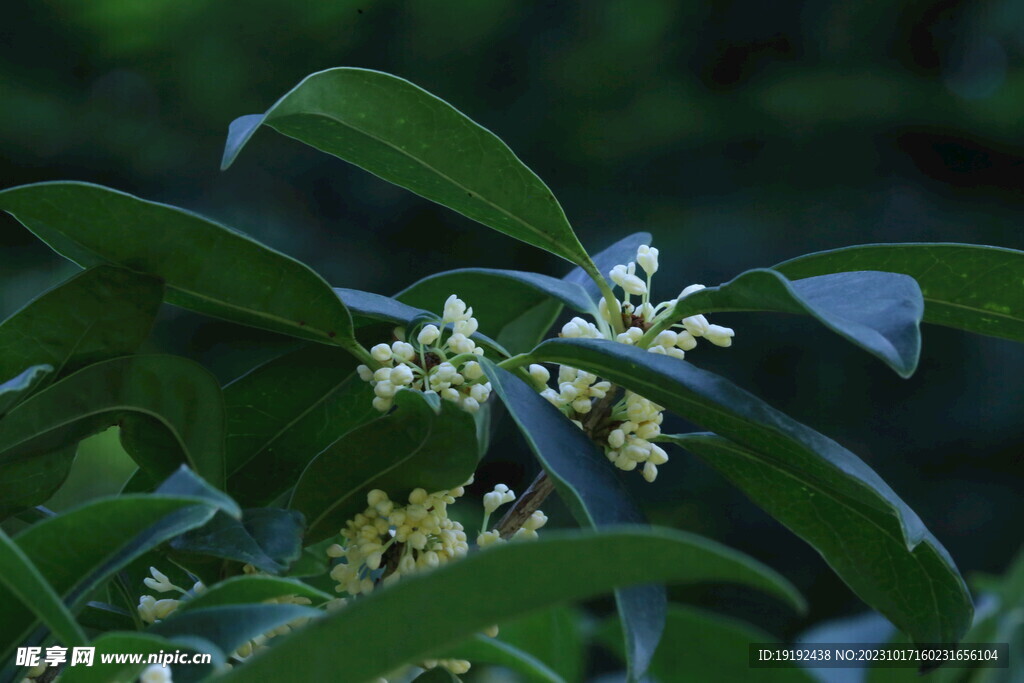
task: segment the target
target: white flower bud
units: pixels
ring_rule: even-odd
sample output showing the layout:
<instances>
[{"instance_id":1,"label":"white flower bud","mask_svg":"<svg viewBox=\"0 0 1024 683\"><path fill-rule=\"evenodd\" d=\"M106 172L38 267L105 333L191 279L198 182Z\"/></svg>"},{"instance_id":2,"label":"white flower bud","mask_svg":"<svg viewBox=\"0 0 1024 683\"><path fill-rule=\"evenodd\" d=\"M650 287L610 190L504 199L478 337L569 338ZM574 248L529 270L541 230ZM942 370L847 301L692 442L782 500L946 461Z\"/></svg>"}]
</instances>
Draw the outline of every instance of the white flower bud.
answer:
<instances>
[{"instance_id":1,"label":"white flower bud","mask_svg":"<svg viewBox=\"0 0 1024 683\"><path fill-rule=\"evenodd\" d=\"M685 359L685 353L682 349L676 348L667 348L667 354L672 357L681 360Z\"/></svg>"},{"instance_id":2,"label":"white flower bud","mask_svg":"<svg viewBox=\"0 0 1024 683\"><path fill-rule=\"evenodd\" d=\"M372 380L374 374L372 370L366 365L361 364L357 366L356 371L361 380L368 382Z\"/></svg>"},{"instance_id":3,"label":"white flower bud","mask_svg":"<svg viewBox=\"0 0 1024 683\"><path fill-rule=\"evenodd\" d=\"M655 465L662 465L668 462L668 456L665 450L656 444L651 444L651 453L648 460Z\"/></svg>"},{"instance_id":4,"label":"white flower bud","mask_svg":"<svg viewBox=\"0 0 1024 683\"><path fill-rule=\"evenodd\" d=\"M454 332L462 334L469 337L476 333L478 329L478 322L476 318L469 318L468 320L456 321L453 326Z\"/></svg>"},{"instance_id":5,"label":"white flower bud","mask_svg":"<svg viewBox=\"0 0 1024 683\"><path fill-rule=\"evenodd\" d=\"M656 465L652 462L648 462L643 466L642 477L649 483L653 483L658 475L658 470Z\"/></svg>"},{"instance_id":6,"label":"white flower bud","mask_svg":"<svg viewBox=\"0 0 1024 683\"><path fill-rule=\"evenodd\" d=\"M469 361L462 366L462 375L469 380L476 380L485 375L482 365L475 361Z\"/></svg>"},{"instance_id":7,"label":"white flower bud","mask_svg":"<svg viewBox=\"0 0 1024 683\"><path fill-rule=\"evenodd\" d=\"M683 319L682 322L687 331L695 337L700 337L704 335L708 329L709 324L705 316L699 314L697 315L688 317Z\"/></svg>"},{"instance_id":8,"label":"white flower bud","mask_svg":"<svg viewBox=\"0 0 1024 683\"><path fill-rule=\"evenodd\" d=\"M705 286L700 284L691 284L682 290L679 295L678 299L681 299L695 292L700 290L705 289Z\"/></svg>"},{"instance_id":9,"label":"white flower bud","mask_svg":"<svg viewBox=\"0 0 1024 683\"><path fill-rule=\"evenodd\" d=\"M389 381L379 381L374 387L374 391L377 397L388 399L393 398L397 390L397 388Z\"/></svg>"},{"instance_id":10,"label":"white flower bud","mask_svg":"<svg viewBox=\"0 0 1024 683\"><path fill-rule=\"evenodd\" d=\"M375 397L372 402L373 407L380 412L387 412L391 407L393 402L392 399L385 398L379 397Z\"/></svg>"},{"instance_id":11,"label":"white flower bud","mask_svg":"<svg viewBox=\"0 0 1024 683\"><path fill-rule=\"evenodd\" d=\"M592 404L589 398L583 397L584 398L579 398L572 402L572 406L574 411L580 414L586 414L590 412L592 408Z\"/></svg>"},{"instance_id":12,"label":"white flower bud","mask_svg":"<svg viewBox=\"0 0 1024 683\"><path fill-rule=\"evenodd\" d=\"M646 245L641 245L637 251L636 260L648 275L654 275L658 269L658 260L659 250Z\"/></svg>"},{"instance_id":13,"label":"white flower bud","mask_svg":"<svg viewBox=\"0 0 1024 683\"><path fill-rule=\"evenodd\" d=\"M371 356L376 360L380 362L386 362L392 358L392 349L388 344L382 343L372 347L370 351Z\"/></svg>"},{"instance_id":14,"label":"white flower bud","mask_svg":"<svg viewBox=\"0 0 1024 683\"><path fill-rule=\"evenodd\" d=\"M490 393L490 388L485 384L475 384L470 389L470 396L478 402L483 403L488 400Z\"/></svg>"},{"instance_id":15,"label":"white flower bud","mask_svg":"<svg viewBox=\"0 0 1024 683\"><path fill-rule=\"evenodd\" d=\"M440 331L438 327L432 324L428 324L421 329L417 336L417 341L422 345L430 345L438 339L440 335Z\"/></svg>"},{"instance_id":16,"label":"white flower bud","mask_svg":"<svg viewBox=\"0 0 1024 683\"><path fill-rule=\"evenodd\" d=\"M482 633L488 637L492 638L496 638L499 634L499 625L492 625L483 630Z\"/></svg>"},{"instance_id":17,"label":"white flower bud","mask_svg":"<svg viewBox=\"0 0 1024 683\"><path fill-rule=\"evenodd\" d=\"M445 303L443 311L443 321L446 323L452 323L465 318L467 311L466 304L454 294L448 297Z\"/></svg>"},{"instance_id":18,"label":"white flower bud","mask_svg":"<svg viewBox=\"0 0 1024 683\"><path fill-rule=\"evenodd\" d=\"M143 670L139 677L140 683L172 683L171 668L158 664L151 664Z\"/></svg>"},{"instance_id":19,"label":"white flower bud","mask_svg":"<svg viewBox=\"0 0 1024 683\"><path fill-rule=\"evenodd\" d=\"M572 401L576 399L579 393L574 384L573 384L567 382L560 384L559 389L560 396L567 401Z\"/></svg>"},{"instance_id":20,"label":"white flower bud","mask_svg":"<svg viewBox=\"0 0 1024 683\"><path fill-rule=\"evenodd\" d=\"M373 379L378 382L383 381L389 381L392 368L384 367L376 370L373 375Z\"/></svg>"},{"instance_id":21,"label":"white flower bud","mask_svg":"<svg viewBox=\"0 0 1024 683\"><path fill-rule=\"evenodd\" d=\"M392 370L389 376L390 383L396 386L404 386L413 382L414 375L410 367L404 364L396 367Z\"/></svg>"},{"instance_id":22,"label":"white flower bud","mask_svg":"<svg viewBox=\"0 0 1024 683\"><path fill-rule=\"evenodd\" d=\"M655 337L653 344L658 346L662 346L667 348L675 346L678 340L678 336L674 331L668 330L664 330Z\"/></svg>"},{"instance_id":23,"label":"white flower bud","mask_svg":"<svg viewBox=\"0 0 1024 683\"><path fill-rule=\"evenodd\" d=\"M697 346L697 342L693 335L688 331L684 330L684 331L677 333L677 340L676 344L679 349L686 351L692 350Z\"/></svg>"},{"instance_id":24,"label":"white flower bud","mask_svg":"<svg viewBox=\"0 0 1024 683\"><path fill-rule=\"evenodd\" d=\"M467 412L471 413L475 413L479 410L480 406L480 402L476 399L472 397L465 397L462 401L462 406Z\"/></svg>"},{"instance_id":25,"label":"white flower bud","mask_svg":"<svg viewBox=\"0 0 1024 683\"><path fill-rule=\"evenodd\" d=\"M460 399L460 393L455 389L450 387L443 389L439 392L442 399L454 402L458 402Z\"/></svg>"},{"instance_id":26,"label":"white flower bud","mask_svg":"<svg viewBox=\"0 0 1024 683\"><path fill-rule=\"evenodd\" d=\"M392 343L391 347L394 358L398 360L407 362L416 357L416 351L412 345L404 341L397 341Z\"/></svg>"},{"instance_id":27,"label":"white flower bud","mask_svg":"<svg viewBox=\"0 0 1024 683\"><path fill-rule=\"evenodd\" d=\"M581 336L581 331L578 325L574 321L570 321L564 324L561 331L561 336L565 338L577 338Z\"/></svg>"},{"instance_id":28,"label":"white flower bud","mask_svg":"<svg viewBox=\"0 0 1024 683\"><path fill-rule=\"evenodd\" d=\"M625 435L621 427L610 431L608 438L608 443L612 448L617 449L622 447L625 441Z\"/></svg>"},{"instance_id":29,"label":"white flower bud","mask_svg":"<svg viewBox=\"0 0 1024 683\"><path fill-rule=\"evenodd\" d=\"M548 519L546 515L541 510L537 510L523 523L523 528L533 531L535 531L541 528L547 523Z\"/></svg>"},{"instance_id":30,"label":"white flower bud","mask_svg":"<svg viewBox=\"0 0 1024 683\"><path fill-rule=\"evenodd\" d=\"M640 278L631 272L633 269L620 265L616 265L609 274L610 278L628 294L637 295L644 295L647 291L646 283Z\"/></svg>"},{"instance_id":31,"label":"white flower bud","mask_svg":"<svg viewBox=\"0 0 1024 683\"><path fill-rule=\"evenodd\" d=\"M550 379L550 373L543 365L535 364L531 364L529 367L529 373L532 379L539 384L546 384Z\"/></svg>"},{"instance_id":32,"label":"white flower bud","mask_svg":"<svg viewBox=\"0 0 1024 683\"><path fill-rule=\"evenodd\" d=\"M424 488L415 488L409 495L408 499L410 504L423 505L428 500L428 494Z\"/></svg>"},{"instance_id":33,"label":"white flower bud","mask_svg":"<svg viewBox=\"0 0 1024 683\"><path fill-rule=\"evenodd\" d=\"M734 331L730 328L712 324L708 326L703 337L713 344L720 347L729 347L732 343L732 339L735 335Z\"/></svg>"},{"instance_id":34,"label":"white flower bud","mask_svg":"<svg viewBox=\"0 0 1024 683\"><path fill-rule=\"evenodd\" d=\"M477 544L479 547L484 548L499 543L501 540L500 533L495 530L490 531L485 531L478 535L477 540Z\"/></svg>"}]
</instances>

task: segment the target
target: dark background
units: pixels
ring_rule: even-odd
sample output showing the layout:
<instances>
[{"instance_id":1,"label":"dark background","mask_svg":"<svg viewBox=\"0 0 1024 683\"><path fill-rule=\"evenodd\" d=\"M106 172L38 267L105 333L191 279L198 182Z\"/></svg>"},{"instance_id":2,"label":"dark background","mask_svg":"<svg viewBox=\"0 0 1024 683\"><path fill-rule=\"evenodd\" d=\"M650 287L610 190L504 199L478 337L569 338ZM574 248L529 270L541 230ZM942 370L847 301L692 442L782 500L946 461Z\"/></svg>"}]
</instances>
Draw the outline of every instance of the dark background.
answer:
<instances>
[{"instance_id":1,"label":"dark background","mask_svg":"<svg viewBox=\"0 0 1024 683\"><path fill-rule=\"evenodd\" d=\"M432 91L501 136L555 191L585 245L595 251L633 230L651 231L662 256L655 294L668 299L690 282L717 284L750 267L767 266L810 251L868 242L955 241L1024 248L1020 225L1024 214L1024 3L951 1L766 3L756 1L531 3L495 0L198 3L167 0L5 1L0 22L0 187L63 177L97 182L212 216L312 265L334 285L390 294L435 271L468 266L511 268L561 275L569 265L265 129L227 173L217 171L224 135L233 117L262 111L311 71L342 65L389 70ZM965 571L1002 571L1020 544L1022 412L1021 390L1024 350L1018 344L927 326L920 370L908 381L808 320L769 315L715 316L738 331L733 349L704 346L689 355L860 454L916 510ZM775 566L807 593L813 608L807 619L750 604L741 596L677 594L747 614L778 635L789 636L815 621L864 609L815 553L700 464L677 452L654 486L637 485L653 519L718 538ZM287 341L168 309L151 348L194 356L229 380ZM5 315L75 270L5 214L0 217L0 309ZM513 439L482 474L522 489L533 474Z\"/></svg>"}]
</instances>

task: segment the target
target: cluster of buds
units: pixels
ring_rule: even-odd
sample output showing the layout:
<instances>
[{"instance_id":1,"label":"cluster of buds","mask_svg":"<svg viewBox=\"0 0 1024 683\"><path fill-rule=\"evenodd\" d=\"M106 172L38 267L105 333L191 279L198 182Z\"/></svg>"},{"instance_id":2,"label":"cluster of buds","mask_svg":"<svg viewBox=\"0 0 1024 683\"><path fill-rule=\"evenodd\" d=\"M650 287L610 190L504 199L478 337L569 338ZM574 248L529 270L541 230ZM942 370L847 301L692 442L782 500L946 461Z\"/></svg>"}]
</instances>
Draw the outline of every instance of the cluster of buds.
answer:
<instances>
[{"instance_id":1,"label":"cluster of buds","mask_svg":"<svg viewBox=\"0 0 1024 683\"><path fill-rule=\"evenodd\" d=\"M367 496L367 508L350 520L340 532L345 544L330 545L326 550L327 556L337 561L329 574L336 583L336 590L354 597L372 592L378 585L387 586L405 576L441 565L466 555L469 549L463 525L448 518L448 506L464 495L466 486L472 483L472 478L462 486L449 490L429 493L420 487L409 494L407 505L396 505L383 490L374 489ZM484 517L482 528L486 529L489 516L500 507L515 500L515 493L504 484L498 484L483 497ZM470 661L454 659L421 661L423 669L444 668L457 676L468 672L471 666ZM538 509L515 534L515 538L534 539L538 537L537 531L547 522L547 517ZM497 530L482 532L476 541L481 548L503 541ZM491 626L482 633L493 638L498 635L498 626ZM380 678L376 683L387 683L388 678Z\"/></svg>"},{"instance_id":2,"label":"cluster of buds","mask_svg":"<svg viewBox=\"0 0 1024 683\"><path fill-rule=\"evenodd\" d=\"M611 389L611 383L607 381L598 381L597 375L567 366L560 366L558 376L558 389L546 388L541 393L547 400L560 408L570 408L575 415L586 415L591 411L594 401L604 398ZM529 372L534 381L546 386L550 378L550 372L542 365L534 364L529 366Z\"/></svg>"},{"instance_id":3,"label":"cluster of buds","mask_svg":"<svg viewBox=\"0 0 1024 683\"><path fill-rule=\"evenodd\" d=\"M559 336L566 338L610 338L620 343L645 347L650 352L683 360L687 351L695 349L700 337L719 347L730 347L734 333L733 329L709 323L704 315L693 315L668 324L666 318L679 300L705 287L697 284L684 288L677 298L653 304L650 297L653 276L659 270L658 249L642 244L637 250L635 261L614 266L608 274L613 283L623 291L622 300L615 299L616 310L609 310L608 301L602 298L598 307L603 329L578 316L564 325ZM607 457L618 468L629 471L638 469L649 483L658 476L658 467L668 461L667 452L651 440L659 436L664 408L633 392L627 390L609 412L589 425L591 436L600 442ZM557 388L549 387L550 373L543 365L530 365L529 373L536 384L543 387L541 394L581 428L596 404L612 390L611 384L590 373L566 366L559 366ZM619 333L612 332L613 315L620 316L624 331ZM645 340L646 332L656 325L661 329L654 338ZM644 276L638 274L637 265L642 269Z\"/></svg>"},{"instance_id":4,"label":"cluster of buds","mask_svg":"<svg viewBox=\"0 0 1024 683\"><path fill-rule=\"evenodd\" d=\"M443 399L456 403L469 412L475 412L490 397L491 387L477 358L485 353L470 337L477 331L478 323L465 303L454 294L445 301L441 325L427 324L420 329L416 337L417 346L407 342L404 328L395 328L396 340L390 344L382 343L370 348L370 356L381 365L375 371L366 365L358 366L357 371L361 379L372 384L375 395L373 405L379 411L386 412L392 407L394 396L402 388L437 394Z\"/></svg>"},{"instance_id":5,"label":"cluster of buds","mask_svg":"<svg viewBox=\"0 0 1024 683\"><path fill-rule=\"evenodd\" d=\"M646 481L652 482L656 479L659 465L665 464L668 460L668 456L664 449L649 440L661 434L660 426L663 420L663 408L634 392L626 391L624 397L612 410L610 418L614 427L608 434L605 449L606 456L619 469L630 471L642 466L641 473Z\"/></svg>"},{"instance_id":6,"label":"cluster of buds","mask_svg":"<svg viewBox=\"0 0 1024 683\"><path fill-rule=\"evenodd\" d=\"M196 581L191 589L187 590L172 583L169 577L154 567L150 567L150 577L144 578L144 583L148 588L161 594L173 592L180 594L182 599L168 598L159 599L152 595L145 594L140 596L137 612L144 623L151 624L164 619L178 609L182 602L205 591L207 587L200 581Z\"/></svg>"},{"instance_id":7,"label":"cluster of buds","mask_svg":"<svg viewBox=\"0 0 1024 683\"><path fill-rule=\"evenodd\" d=\"M372 592L378 580L384 585L397 581L403 576L444 564L468 553L467 536L461 524L448 517L447 506L464 494L464 485L451 490L429 493L420 487L409 494L407 505L396 505L385 492L378 489L372 490L367 497L367 508L349 521L340 533L346 545L334 544L327 549L327 556L341 560L332 568L330 576L337 583L336 590L354 596Z\"/></svg>"}]
</instances>

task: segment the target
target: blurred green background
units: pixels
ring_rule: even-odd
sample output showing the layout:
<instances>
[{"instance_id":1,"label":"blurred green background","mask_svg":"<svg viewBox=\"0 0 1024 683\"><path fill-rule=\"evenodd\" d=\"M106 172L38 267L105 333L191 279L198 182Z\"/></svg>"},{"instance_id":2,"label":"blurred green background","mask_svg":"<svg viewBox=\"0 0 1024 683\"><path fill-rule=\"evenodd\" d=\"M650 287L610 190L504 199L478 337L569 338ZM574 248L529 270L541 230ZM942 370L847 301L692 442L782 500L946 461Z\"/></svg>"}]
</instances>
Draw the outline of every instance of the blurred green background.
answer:
<instances>
[{"instance_id":1,"label":"blurred green background","mask_svg":"<svg viewBox=\"0 0 1024 683\"><path fill-rule=\"evenodd\" d=\"M468 266L512 268L562 275L569 265L264 129L228 173L217 171L227 125L237 116L262 111L309 72L340 65L374 68L401 75L442 97L502 137L553 188L587 248L600 249L630 231L649 230L662 254L656 294L668 299L690 282L717 284L748 268L765 266L811 251L867 242L954 241L1024 248L1024 3L1011 1L919 0L895 2L514 2L510 0L199 2L192 0L13 0L5 3L0 38L0 185L66 178L98 182L212 216L312 265L334 285L390 294L437 270ZM690 356L859 453L917 511L965 571L1002 571L1021 543L1024 348L1010 343L927 326L919 372L907 381L809 321L769 315L717 316L738 331L733 349L703 346ZM719 538L775 567L806 591L813 609L805 619L723 591L674 594L749 617L779 636L791 636L813 622L863 610L815 553L695 460L678 452L653 487L631 482L645 498L651 519ZM289 341L167 309L149 348L188 355L208 365L226 382ZM0 309L5 315L75 271L5 214L0 217ZM510 430L480 477L524 488L534 471ZM85 489L117 488L125 474L112 472L107 481L77 479L57 504L73 502ZM117 441L109 434L89 444L89 457L105 460Z\"/></svg>"}]
</instances>

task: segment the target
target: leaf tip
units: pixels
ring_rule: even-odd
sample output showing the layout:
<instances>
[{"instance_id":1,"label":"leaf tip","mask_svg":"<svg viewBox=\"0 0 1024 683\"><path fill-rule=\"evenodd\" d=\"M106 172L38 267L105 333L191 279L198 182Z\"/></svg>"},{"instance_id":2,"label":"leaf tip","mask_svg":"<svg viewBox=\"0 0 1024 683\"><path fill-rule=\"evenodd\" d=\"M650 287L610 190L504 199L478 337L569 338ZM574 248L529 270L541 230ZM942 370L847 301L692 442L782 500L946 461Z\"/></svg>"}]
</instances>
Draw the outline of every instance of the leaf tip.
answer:
<instances>
[{"instance_id":1,"label":"leaf tip","mask_svg":"<svg viewBox=\"0 0 1024 683\"><path fill-rule=\"evenodd\" d=\"M265 119L265 114L254 114L239 117L230 123L226 142L219 170L227 170L232 164L241 150Z\"/></svg>"}]
</instances>

